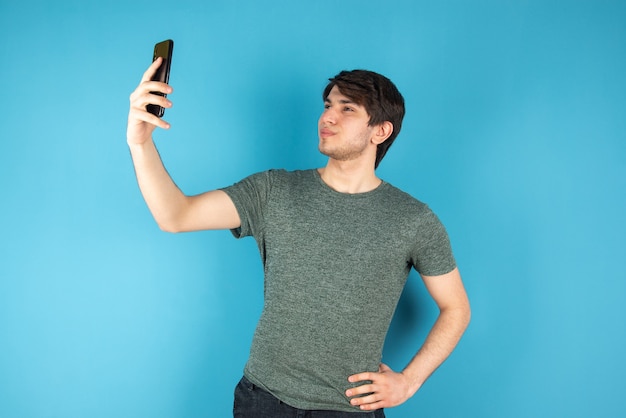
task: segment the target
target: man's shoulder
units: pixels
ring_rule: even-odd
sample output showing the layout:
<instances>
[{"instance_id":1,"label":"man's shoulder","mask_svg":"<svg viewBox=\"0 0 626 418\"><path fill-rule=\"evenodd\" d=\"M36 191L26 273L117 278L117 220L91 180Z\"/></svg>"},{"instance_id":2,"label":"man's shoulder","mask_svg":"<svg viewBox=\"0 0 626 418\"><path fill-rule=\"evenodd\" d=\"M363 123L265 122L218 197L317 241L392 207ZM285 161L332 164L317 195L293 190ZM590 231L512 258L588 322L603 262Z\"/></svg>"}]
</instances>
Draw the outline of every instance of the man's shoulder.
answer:
<instances>
[{"instance_id":1,"label":"man's shoulder","mask_svg":"<svg viewBox=\"0 0 626 418\"><path fill-rule=\"evenodd\" d=\"M281 168L279 169L270 169L264 172L267 181L272 185L278 187L302 187L307 184L316 183L316 169L289 170Z\"/></svg>"},{"instance_id":2,"label":"man's shoulder","mask_svg":"<svg viewBox=\"0 0 626 418\"><path fill-rule=\"evenodd\" d=\"M430 210L427 204L411 194L391 184L392 183L385 182L385 198L389 203L391 205L400 205L410 207L415 210L426 211Z\"/></svg>"},{"instance_id":3,"label":"man's shoulder","mask_svg":"<svg viewBox=\"0 0 626 418\"><path fill-rule=\"evenodd\" d=\"M255 193L259 193L263 195L267 194L288 192L293 193L297 191L302 192L311 188L310 185L315 184L315 169L303 170L289 170L281 168L272 168L251 174L229 188L242 188L247 189Z\"/></svg>"},{"instance_id":4,"label":"man's shoulder","mask_svg":"<svg viewBox=\"0 0 626 418\"><path fill-rule=\"evenodd\" d=\"M263 176L267 177L271 179L288 179L286 180L294 179L309 178L315 173L315 169L290 170L283 168L271 168L254 174L251 176Z\"/></svg>"},{"instance_id":5,"label":"man's shoulder","mask_svg":"<svg viewBox=\"0 0 626 418\"><path fill-rule=\"evenodd\" d=\"M243 182L255 182L253 183L263 182L272 183L278 181L296 181L303 178L312 176L313 169L307 170L289 170L282 168L272 168L256 172L255 172L240 180Z\"/></svg>"}]
</instances>

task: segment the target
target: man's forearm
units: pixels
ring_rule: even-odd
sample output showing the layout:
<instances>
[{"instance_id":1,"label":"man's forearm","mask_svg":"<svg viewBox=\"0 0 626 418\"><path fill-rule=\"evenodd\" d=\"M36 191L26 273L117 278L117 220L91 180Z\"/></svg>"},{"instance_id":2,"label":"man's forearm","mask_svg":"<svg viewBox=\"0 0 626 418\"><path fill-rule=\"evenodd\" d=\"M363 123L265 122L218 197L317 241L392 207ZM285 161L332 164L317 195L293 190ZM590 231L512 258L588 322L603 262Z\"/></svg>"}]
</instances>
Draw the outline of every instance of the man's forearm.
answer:
<instances>
[{"instance_id":1,"label":"man's forearm","mask_svg":"<svg viewBox=\"0 0 626 418\"><path fill-rule=\"evenodd\" d=\"M162 162L158 152L152 140L149 140L141 144L129 144L138 183L142 194L152 214L160 228L166 231L176 231L176 220L186 203L187 198L177 186L174 182L165 168Z\"/></svg>"},{"instance_id":2,"label":"man's forearm","mask_svg":"<svg viewBox=\"0 0 626 418\"><path fill-rule=\"evenodd\" d=\"M469 323L470 317L470 310L469 305L459 307L446 309L441 311L438 318L433 326L420 350L402 372L409 379L412 395L416 392L436 369L442 364L455 348Z\"/></svg>"},{"instance_id":3,"label":"man's forearm","mask_svg":"<svg viewBox=\"0 0 626 418\"><path fill-rule=\"evenodd\" d=\"M422 347L406 368L400 373L395 372L384 364L380 365L378 372L364 372L349 376L348 381L353 383L366 382L362 385L346 390L346 396L350 398L351 405L356 406L363 410L372 410L393 407L401 404L414 395L428 378L443 362L450 354L460 339L469 322L470 312L468 303L462 303L452 308L441 309L439 316Z\"/></svg>"}]
</instances>

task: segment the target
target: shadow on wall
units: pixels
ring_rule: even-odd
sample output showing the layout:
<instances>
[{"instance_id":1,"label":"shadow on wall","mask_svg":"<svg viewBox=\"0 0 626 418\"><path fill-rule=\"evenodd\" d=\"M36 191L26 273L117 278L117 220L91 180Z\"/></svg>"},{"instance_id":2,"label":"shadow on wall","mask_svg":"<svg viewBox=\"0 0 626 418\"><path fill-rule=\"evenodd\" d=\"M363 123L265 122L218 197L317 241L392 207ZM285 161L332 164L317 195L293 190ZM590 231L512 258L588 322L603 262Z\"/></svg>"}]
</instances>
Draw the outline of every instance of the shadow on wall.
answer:
<instances>
[{"instance_id":1,"label":"shadow on wall","mask_svg":"<svg viewBox=\"0 0 626 418\"><path fill-rule=\"evenodd\" d=\"M397 371L404 368L419 349L436 318L438 310L434 302L428 293L418 273L411 271L399 301L386 338L382 361Z\"/></svg>"}]
</instances>

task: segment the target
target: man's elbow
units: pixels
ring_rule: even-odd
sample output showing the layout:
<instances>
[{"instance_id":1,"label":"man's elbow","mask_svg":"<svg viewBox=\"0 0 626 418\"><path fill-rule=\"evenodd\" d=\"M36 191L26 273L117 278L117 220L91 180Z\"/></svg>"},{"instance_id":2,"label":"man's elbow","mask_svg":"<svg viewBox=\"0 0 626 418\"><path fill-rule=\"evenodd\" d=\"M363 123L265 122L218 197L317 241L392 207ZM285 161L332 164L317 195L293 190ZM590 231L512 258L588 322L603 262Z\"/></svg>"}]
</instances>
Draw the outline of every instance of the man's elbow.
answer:
<instances>
[{"instance_id":1,"label":"man's elbow","mask_svg":"<svg viewBox=\"0 0 626 418\"><path fill-rule=\"evenodd\" d=\"M464 322L464 328L466 328L468 327L471 320L471 308L468 302L464 308L464 316L463 314Z\"/></svg>"},{"instance_id":2,"label":"man's elbow","mask_svg":"<svg viewBox=\"0 0 626 418\"><path fill-rule=\"evenodd\" d=\"M178 222L168 221L155 219L158 226L160 230L164 232L176 234L182 232L184 232L184 230Z\"/></svg>"},{"instance_id":3,"label":"man's elbow","mask_svg":"<svg viewBox=\"0 0 626 418\"><path fill-rule=\"evenodd\" d=\"M467 328L471 320L471 308L468 300L467 300L457 303L459 304L442 309L442 313L445 312L449 313L450 317L457 323L459 328L463 331Z\"/></svg>"},{"instance_id":4,"label":"man's elbow","mask_svg":"<svg viewBox=\"0 0 626 418\"><path fill-rule=\"evenodd\" d=\"M466 328L469 324L471 319L471 309L469 300L466 295L463 299L459 304L458 309L461 318Z\"/></svg>"}]
</instances>

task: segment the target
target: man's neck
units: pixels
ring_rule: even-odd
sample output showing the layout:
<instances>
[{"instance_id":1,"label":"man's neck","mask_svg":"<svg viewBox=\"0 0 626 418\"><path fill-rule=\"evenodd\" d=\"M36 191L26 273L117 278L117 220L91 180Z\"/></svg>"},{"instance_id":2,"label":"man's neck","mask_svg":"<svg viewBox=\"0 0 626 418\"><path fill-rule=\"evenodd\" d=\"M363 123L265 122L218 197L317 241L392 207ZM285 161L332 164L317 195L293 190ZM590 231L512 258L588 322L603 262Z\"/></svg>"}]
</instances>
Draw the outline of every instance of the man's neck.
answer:
<instances>
[{"instance_id":1,"label":"man's neck","mask_svg":"<svg viewBox=\"0 0 626 418\"><path fill-rule=\"evenodd\" d=\"M347 193L352 194L369 192L375 189L383 182L376 176L373 165L365 165L354 162L343 162L330 159L325 167L317 169L322 179L330 188L341 193Z\"/></svg>"}]
</instances>

